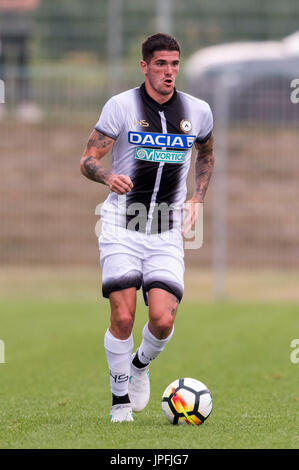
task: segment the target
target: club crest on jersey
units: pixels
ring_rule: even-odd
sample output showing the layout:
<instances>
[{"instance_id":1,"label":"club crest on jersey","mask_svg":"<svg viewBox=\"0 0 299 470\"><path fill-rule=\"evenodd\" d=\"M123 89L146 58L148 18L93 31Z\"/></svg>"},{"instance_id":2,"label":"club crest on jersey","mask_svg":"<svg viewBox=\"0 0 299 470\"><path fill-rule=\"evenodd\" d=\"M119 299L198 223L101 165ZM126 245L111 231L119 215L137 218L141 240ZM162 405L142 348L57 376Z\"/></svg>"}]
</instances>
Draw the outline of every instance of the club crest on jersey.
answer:
<instances>
[{"instance_id":1,"label":"club crest on jersey","mask_svg":"<svg viewBox=\"0 0 299 470\"><path fill-rule=\"evenodd\" d=\"M180 123L180 127L182 131L186 133L191 131L192 127L192 123L188 120L187 119L183 119Z\"/></svg>"},{"instance_id":2,"label":"club crest on jersey","mask_svg":"<svg viewBox=\"0 0 299 470\"><path fill-rule=\"evenodd\" d=\"M187 149L191 148L197 136L190 135L174 134L152 133L140 132L136 132L128 131L128 140L131 144L140 146L151 147L155 148L156 147L160 148L164 147L166 148L181 149Z\"/></svg>"}]
</instances>

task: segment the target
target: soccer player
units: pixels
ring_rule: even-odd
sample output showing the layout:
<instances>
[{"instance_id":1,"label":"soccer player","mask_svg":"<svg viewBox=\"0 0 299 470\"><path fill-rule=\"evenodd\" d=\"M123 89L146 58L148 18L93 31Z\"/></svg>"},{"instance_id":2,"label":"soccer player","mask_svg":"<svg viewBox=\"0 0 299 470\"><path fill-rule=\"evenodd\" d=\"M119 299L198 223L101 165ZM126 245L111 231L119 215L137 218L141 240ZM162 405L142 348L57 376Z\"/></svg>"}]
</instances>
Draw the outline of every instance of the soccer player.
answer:
<instances>
[{"instance_id":1,"label":"soccer player","mask_svg":"<svg viewBox=\"0 0 299 470\"><path fill-rule=\"evenodd\" d=\"M190 164L192 146L196 145L197 153L195 168L195 189L192 198L188 201L189 215L185 224L185 234L195 224L198 213L198 204L203 203L214 164L212 131L213 119L209 105L202 100L176 90L175 85L180 63L180 46L176 39L166 34L158 33L146 39L142 45L142 58L140 66L144 76L144 83L140 86L111 97L104 106L81 159L81 172L89 179L107 185L111 190L101 209L102 231L99 242L102 276L102 292L104 297L109 298L111 311L110 324L103 339L110 375L112 397L111 422L133 421L133 411L138 412L144 409L150 398L149 365L163 350L173 335L176 312L183 295L184 256L182 226L182 216L186 195L186 180ZM141 286L148 311L148 321L143 329L141 343L134 354L132 332L136 308L136 292ZM112 150L112 172L102 166L101 158Z\"/></svg>"}]
</instances>

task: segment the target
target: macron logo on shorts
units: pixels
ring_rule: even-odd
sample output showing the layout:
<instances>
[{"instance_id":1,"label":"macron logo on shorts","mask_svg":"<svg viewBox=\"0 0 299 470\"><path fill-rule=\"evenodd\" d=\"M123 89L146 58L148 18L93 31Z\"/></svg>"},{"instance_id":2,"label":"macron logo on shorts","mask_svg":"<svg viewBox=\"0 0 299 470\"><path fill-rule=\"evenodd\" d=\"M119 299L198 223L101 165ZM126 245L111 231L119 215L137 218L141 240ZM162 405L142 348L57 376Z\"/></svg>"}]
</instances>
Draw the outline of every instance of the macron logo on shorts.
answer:
<instances>
[{"instance_id":1,"label":"macron logo on shorts","mask_svg":"<svg viewBox=\"0 0 299 470\"><path fill-rule=\"evenodd\" d=\"M157 148L166 147L164 148L183 149L187 149L191 148L197 136L190 135L174 134L151 133L141 132L136 132L128 131L128 140L130 144L141 146Z\"/></svg>"}]
</instances>

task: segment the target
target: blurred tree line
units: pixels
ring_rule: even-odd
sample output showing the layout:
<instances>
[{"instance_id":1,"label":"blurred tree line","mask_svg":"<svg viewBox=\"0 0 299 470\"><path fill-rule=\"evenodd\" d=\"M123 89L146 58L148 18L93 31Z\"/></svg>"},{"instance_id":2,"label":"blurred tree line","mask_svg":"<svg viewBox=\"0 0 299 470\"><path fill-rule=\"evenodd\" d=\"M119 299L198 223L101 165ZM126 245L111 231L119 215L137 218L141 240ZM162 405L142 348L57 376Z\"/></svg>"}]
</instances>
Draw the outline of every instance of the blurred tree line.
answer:
<instances>
[{"instance_id":1,"label":"blurred tree line","mask_svg":"<svg viewBox=\"0 0 299 470\"><path fill-rule=\"evenodd\" d=\"M279 39L297 30L299 22L299 0L263 0L253 0L249 2L242 0L172 0L172 33L183 43L185 53L189 54L202 47L223 42L243 40ZM36 21L35 38L37 42L36 53L40 58L57 60L63 58L73 51L94 54L98 58L105 58L107 51L107 37L109 0L42 0L41 6L36 13ZM123 8L122 28L123 40L123 53L125 57L140 47L140 40L150 34L156 32L156 1L149 2L142 0L122 0Z\"/></svg>"}]
</instances>

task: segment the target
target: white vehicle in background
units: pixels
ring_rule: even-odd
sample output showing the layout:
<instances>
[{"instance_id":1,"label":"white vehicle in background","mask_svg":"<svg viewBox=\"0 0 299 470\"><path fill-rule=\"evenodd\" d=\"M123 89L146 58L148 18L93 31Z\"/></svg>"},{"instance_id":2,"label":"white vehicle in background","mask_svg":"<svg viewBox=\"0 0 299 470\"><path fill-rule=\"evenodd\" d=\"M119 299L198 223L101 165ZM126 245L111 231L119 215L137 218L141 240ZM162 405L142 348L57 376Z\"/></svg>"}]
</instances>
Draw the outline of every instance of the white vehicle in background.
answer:
<instances>
[{"instance_id":1,"label":"white vehicle in background","mask_svg":"<svg viewBox=\"0 0 299 470\"><path fill-rule=\"evenodd\" d=\"M188 92L209 102L213 109L217 104L217 98L221 92L228 94L229 110L229 119L235 121L253 119L271 122L288 121L297 121L299 117L299 106L294 106L299 100L299 31L279 41L259 41L230 43L207 47L193 54L185 64L185 70Z\"/></svg>"}]
</instances>

